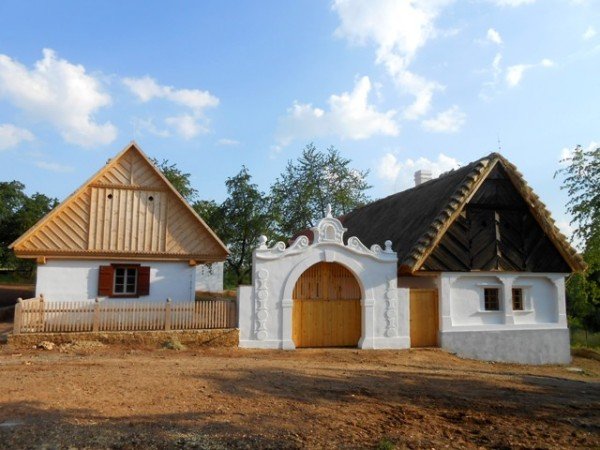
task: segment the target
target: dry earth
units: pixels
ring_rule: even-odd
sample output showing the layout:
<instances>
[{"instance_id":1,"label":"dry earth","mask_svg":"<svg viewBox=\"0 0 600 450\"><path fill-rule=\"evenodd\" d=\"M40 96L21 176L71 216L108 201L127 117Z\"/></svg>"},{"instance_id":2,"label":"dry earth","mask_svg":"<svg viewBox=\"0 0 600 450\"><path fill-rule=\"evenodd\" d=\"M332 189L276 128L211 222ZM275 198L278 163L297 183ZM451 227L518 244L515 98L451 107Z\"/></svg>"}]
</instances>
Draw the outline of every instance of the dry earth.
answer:
<instances>
[{"instance_id":1,"label":"dry earth","mask_svg":"<svg viewBox=\"0 0 600 450\"><path fill-rule=\"evenodd\" d=\"M563 448L600 447L600 362L576 357L573 365L584 370L580 374L564 367L533 367L462 360L439 350L383 351L360 351L352 349L306 350L291 352L230 349L190 349L182 351L102 345L82 342L50 350L15 350L6 345L0 348L0 448L177 448L447 448Z\"/></svg>"}]
</instances>

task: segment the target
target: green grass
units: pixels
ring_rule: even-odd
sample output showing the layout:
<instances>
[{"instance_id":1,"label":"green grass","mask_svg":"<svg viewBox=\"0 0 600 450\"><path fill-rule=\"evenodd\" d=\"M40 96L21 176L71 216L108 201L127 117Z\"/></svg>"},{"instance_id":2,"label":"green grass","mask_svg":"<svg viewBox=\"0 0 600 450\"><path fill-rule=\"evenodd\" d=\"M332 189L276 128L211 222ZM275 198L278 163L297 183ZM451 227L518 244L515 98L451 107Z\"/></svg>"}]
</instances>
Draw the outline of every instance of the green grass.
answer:
<instances>
[{"instance_id":1,"label":"green grass","mask_svg":"<svg viewBox=\"0 0 600 450\"><path fill-rule=\"evenodd\" d=\"M572 330L571 331L571 346L576 348L580 347L589 348L600 349L600 333L594 333L588 332L586 339L586 334L584 330L578 329Z\"/></svg>"}]
</instances>

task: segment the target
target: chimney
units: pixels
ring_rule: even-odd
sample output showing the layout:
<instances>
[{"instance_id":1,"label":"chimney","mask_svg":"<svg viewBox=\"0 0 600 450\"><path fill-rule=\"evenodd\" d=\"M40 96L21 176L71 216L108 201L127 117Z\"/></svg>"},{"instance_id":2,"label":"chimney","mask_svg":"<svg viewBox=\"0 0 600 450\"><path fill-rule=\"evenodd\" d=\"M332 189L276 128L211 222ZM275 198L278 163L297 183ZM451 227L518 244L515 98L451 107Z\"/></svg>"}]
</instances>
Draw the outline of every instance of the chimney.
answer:
<instances>
[{"instance_id":1,"label":"chimney","mask_svg":"<svg viewBox=\"0 0 600 450\"><path fill-rule=\"evenodd\" d=\"M422 169L415 172L414 176L415 186L418 186L432 179L432 173L431 171L426 169Z\"/></svg>"}]
</instances>

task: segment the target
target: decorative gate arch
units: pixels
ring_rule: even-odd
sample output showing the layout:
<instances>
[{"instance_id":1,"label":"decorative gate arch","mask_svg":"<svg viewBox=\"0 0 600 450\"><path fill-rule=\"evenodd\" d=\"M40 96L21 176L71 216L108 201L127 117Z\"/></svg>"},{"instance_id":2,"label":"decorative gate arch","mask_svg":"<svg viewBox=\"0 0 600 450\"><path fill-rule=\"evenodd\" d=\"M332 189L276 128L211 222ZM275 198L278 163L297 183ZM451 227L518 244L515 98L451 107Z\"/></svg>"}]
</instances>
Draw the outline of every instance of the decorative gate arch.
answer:
<instances>
[{"instance_id":1,"label":"decorative gate arch","mask_svg":"<svg viewBox=\"0 0 600 450\"><path fill-rule=\"evenodd\" d=\"M408 306L407 290L397 290L397 255L391 248L391 242L387 241L384 248L376 244L367 249L357 237L351 237L344 244L344 234L346 230L338 219L333 218L328 207L328 214L311 231L312 239L305 235L300 236L288 247L281 241L270 247L266 247L267 237L261 236L253 255L253 286L241 286L238 293L239 311L240 347L293 349L304 344L302 332L294 337L294 318L302 317L302 330L313 330L305 334L309 346L320 346L337 345L338 341L325 337L319 338L318 332L326 333L334 327L314 322L322 319L313 317L316 310L325 315L325 320L336 320L333 304L316 306L311 313L301 314L294 306L295 299L305 300L293 294L304 274L311 267L323 276L324 271L336 266L337 273L332 278L353 279L352 294L359 309L353 319L348 306L342 303L340 315L348 314L349 321L359 318L360 328L353 322L335 324L337 332L350 342L353 332L360 332L360 340L347 345L357 345L361 348L409 348ZM317 301L338 295L323 294L322 287L316 288ZM338 296L344 297L351 294L346 292Z\"/></svg>"}]
</instances>

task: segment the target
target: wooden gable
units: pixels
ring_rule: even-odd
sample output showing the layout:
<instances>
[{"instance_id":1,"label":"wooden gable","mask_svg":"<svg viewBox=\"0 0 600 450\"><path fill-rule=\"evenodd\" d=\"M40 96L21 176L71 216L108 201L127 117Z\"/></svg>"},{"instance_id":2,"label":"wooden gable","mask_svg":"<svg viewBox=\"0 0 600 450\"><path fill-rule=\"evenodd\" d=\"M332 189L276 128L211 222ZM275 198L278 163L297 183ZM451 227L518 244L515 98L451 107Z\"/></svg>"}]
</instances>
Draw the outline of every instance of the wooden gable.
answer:
<instances>
[{"instance_id":1,"label":"wooden gable","mask_svg":"<svg viewBox=\"0 0 600 450\"><path fill-rule=\"evenodd\" d=\"M26 233L11 245L18 257L52 256L57 257L95 257L194 260L198 262L223 261L228 253L222 242L183 199L161 173L148 159L136 144L132 143L80 188Z\"/></svg>"},{"instance_id":2,"label":"wooden gable","mask_svg":"<svg viewBox=\"0 0 600 450\"><path fill-rule=\"evenodd\" d=\"M571 272L571 268L554 243L544 231L532 213L531 209L510 179L506 170L501 164L496 164L473 194L420 267L419 271L454 271L489 270L540 272Z\"/></svg>"}]
</instances>

